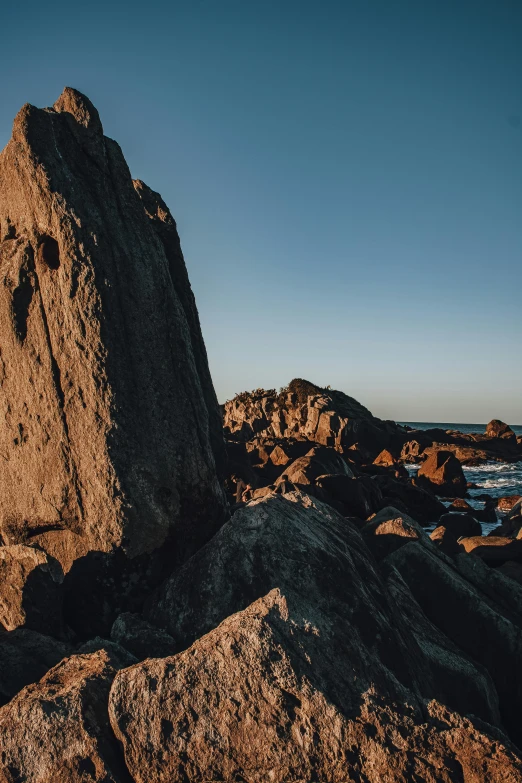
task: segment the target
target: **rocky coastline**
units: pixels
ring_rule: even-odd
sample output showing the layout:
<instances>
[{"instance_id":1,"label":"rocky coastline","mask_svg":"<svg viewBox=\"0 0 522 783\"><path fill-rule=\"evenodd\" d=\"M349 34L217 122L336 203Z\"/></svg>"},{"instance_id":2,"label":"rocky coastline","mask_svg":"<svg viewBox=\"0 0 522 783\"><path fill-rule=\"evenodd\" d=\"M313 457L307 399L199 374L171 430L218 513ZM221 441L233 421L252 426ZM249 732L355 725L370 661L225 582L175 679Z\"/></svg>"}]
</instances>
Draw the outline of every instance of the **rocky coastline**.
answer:
<instances>
[{"instance_id":1,"label":"rocky coastline","mask_svg":"<svg viewBox=\"0 0 522 783\"><path fill-rule=\"evenodd\" d=\"M0 783L382 783L521 782L522 774L522 492L499 498L483 495L480 508L472 506L463 466L522 462L522 437L497 419L481 433L412 428L378 418L348 394L295 378L284 389L246 391L219 407L212 383L198 315L174 219L159 195L131 176L118 144L105 136L97 110L83 94L67 87L52 108L23 107L15 119L12 138L0 156L0 457Z\"/></svg>"}]
</instances>

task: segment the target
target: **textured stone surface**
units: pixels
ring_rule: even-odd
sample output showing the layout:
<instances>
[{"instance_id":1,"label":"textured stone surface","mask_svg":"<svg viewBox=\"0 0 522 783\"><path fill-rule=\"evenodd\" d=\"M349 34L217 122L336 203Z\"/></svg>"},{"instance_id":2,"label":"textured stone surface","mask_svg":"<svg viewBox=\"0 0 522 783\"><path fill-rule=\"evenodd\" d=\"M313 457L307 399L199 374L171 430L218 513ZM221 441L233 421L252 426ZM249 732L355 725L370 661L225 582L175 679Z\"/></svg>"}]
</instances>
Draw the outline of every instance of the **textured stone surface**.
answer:
<instances>
[{"instance_id":1,"label":"textured stone surface","mask_svg":"<svg viewBox=\"0 0 522 783\"><path fill-rule=\"evenodd\" d=\"M55 532L49 547L68 571L74 559L93 549L107 552L120 547L131 557L154 550L169 540L179 560L189 555L210 536L223 519L223 495L216 473L224 458L219 412L208 370L203 341L174 222L160 198L140 182L133 182L118 144L104 136L97 110L77 91L67 88L51 110L25 105L15 119L12 138L0 156L0 388L0 412L6 425L0 430L0 452L3 458L0 474L0 530L7 543L24 542L28 536L38 536L41 547L47 547L46 533ZM60 534L68 540L60 547Z\"/></svg>"},{"instance_id":2,"label":"textured stone surface","mask_svg":"<svg viewBox=\"0 0 522 783\"><path fill-rule=\"evenodd\" d=\"M308 597L315 602L317 613L323 609L328 615L334 608L337 615L352 618L351 631L353 638L371 636L376 661L381 657L396 669L396 677L411 679L406 662L411 653L406 650L400 634L394 626L401 624L389 607L379 574L369 552L355 527L327 505L298 491L282 495L269 495L238 510L205 547L198 552L163 585L149 607L149 619L170 633L180 649L186 648L196 639L218 625L222 620L276 588ZM365 668L369 659L365 645L354 642L354 658L351 665Z\"/></svg>"},{"instance_id":3,"label":"textured stone surface","mask_svg":"<svg viewBox=\"0 0 522 783\"><path fill-rule=\"evenodd\" d=\"M22 545L0 546L0 625L8 631L24 626L38 631L59 633L62 623L61 615L63 574L60 564L41 550Z\"/></svg>"},{"instance_id":4,"label":"textured stone surface","mask_svg":"<svg viewBox=\"0 0 522 783\"><path fill-rule=\"evenodd\" d=\"M87 655L77 655L64 660L52 669L38 682L23 689L11 702L0 709L0 782L5 783L109 783L132 783L109 725L107 706L110 687L119 663L103 651Z\"/></svg>"},{"instance_id":5,"label":"textured stone surface","mask_svg":"<svg viewBox=\"0 0 522 783\"><path fill-rule=\"evenodd\" d=\"M467 485L461 465L459 461L450 451L442 450L435 450L428 454L427 458L421 465L418 472L416 481L422 486L433 490L439 495L446 495L450 497L464 496L467 491Z\"/></svg>"},{"instance_id":6,"label":"textured stone surface","mask_svg":"<svg viewBox=\"0 0 522 783\"><path fill-rule=\"evenodd\" d=\"M410 783L415 780L430 783L453 783L457 781L520 781L522 765L504 736L486 724L461 717L434 701L427 704L402 688L382 665L371 659L361 666L352 655L357 642L346 633L350 625L317 609L313 598L275 590L224 622L182 654L162 660L150 660L117 674L111 690L109 711L114 732L123 745L127 765L136 783L201 783L212 780L287 783L322 781L330 783ZM371 642L366 639L371 657Z\"/></svg>"},{"instance_id":7,"label":"textured stone surface","mask_svg":"<svg viewBox=\"0 0 522 783\"><path fill-rule=\"evenodd\" d=\"M233 439L250 440L256 435L267 437L286 438L298 436L328 447L356 447L373 459L382 451L401 430L394 422L383 421L372 415L369 410L352 398L339 391L321 388L303 379L295 379L278 394L273 390L259 389L250 393L242 393L224 405L224 421L225 433Z\"/></svg>"}]
</instances>

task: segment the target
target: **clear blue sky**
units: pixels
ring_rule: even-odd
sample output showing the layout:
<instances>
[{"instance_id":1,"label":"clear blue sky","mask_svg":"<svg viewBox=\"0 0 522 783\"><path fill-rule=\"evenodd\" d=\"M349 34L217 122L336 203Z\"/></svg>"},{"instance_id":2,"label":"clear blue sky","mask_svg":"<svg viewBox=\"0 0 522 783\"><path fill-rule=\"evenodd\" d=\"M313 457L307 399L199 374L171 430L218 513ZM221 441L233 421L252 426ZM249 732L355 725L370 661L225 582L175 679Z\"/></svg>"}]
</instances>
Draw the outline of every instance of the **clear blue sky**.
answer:
<instances>
[{"instance_id":1,"label":"clear blue sky","mask_svg":"<svg viewBox=\"0 0 522 783\"><path fill-rule=\"evenodd\" d=\"M295 375L345 390L381 416L404 420L483 422L495 417L522 424L522 3L517 0L191 0L180 2L29 2L5 5L2 14L0 145L7 143L14 115L24 102L50 106L66 84L84 91L99 108L106 133L120 142L133 174L163 194L177 220L202 323L216 389L221 401L247 388L282 386Z\"/></svg>"}]
</instances>

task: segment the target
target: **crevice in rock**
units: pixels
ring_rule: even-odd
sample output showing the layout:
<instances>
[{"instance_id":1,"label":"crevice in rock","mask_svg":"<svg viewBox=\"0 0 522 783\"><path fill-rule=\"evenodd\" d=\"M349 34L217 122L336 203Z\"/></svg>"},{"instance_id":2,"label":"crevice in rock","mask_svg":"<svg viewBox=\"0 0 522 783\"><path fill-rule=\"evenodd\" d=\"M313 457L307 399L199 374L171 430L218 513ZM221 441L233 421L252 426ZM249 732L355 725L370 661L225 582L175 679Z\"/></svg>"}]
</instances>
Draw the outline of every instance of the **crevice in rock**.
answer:
<instances>
[{"instance_id":1,"label":"crevice in rock","mask_svg":"<svg viewBox=\"0 0 522 783\"><path fill-rule=\"evenodd\" d=\"M34 291L33 284L30 273L27 268L21 267L19 273L19 285L14 289L12 297L12 305L13 325L17 338L22 345L27 337L27 323L29 312L29 308L33 297Z\"/></svg>"},{"instance_id":2,"label":"crevice in rock","mask_svg":"<svg viewBox=\"0 0 522 783\"><path fill-rule=\"evenodd\" d=\"M45 264L49 269L54 270L58 269L60 265L60 254L58 242L52 237L48 235L43 235L39 240L37 255L38 255L38 260L41 264Z\"/></svg>"},{"instance_id":3,"label":"crevice in rock","mask_svg":"<svg viewBox=\"0 0 522 783\"><path fill-rule=\"evenodd\" d=\"M80 519L83 519L84 515L83 504L79 484L76 466L70 450L70 441L69 428L65 408L65 397L61 381L61 371L53 351L51 337L48 322L38 275L35 268L35 274L36 288L40 293L40 308L45 337L48 348L53 382L58 400L60 413L66 444L63 452L67 462L76 498Z\"/></svg>"}]
</instances>

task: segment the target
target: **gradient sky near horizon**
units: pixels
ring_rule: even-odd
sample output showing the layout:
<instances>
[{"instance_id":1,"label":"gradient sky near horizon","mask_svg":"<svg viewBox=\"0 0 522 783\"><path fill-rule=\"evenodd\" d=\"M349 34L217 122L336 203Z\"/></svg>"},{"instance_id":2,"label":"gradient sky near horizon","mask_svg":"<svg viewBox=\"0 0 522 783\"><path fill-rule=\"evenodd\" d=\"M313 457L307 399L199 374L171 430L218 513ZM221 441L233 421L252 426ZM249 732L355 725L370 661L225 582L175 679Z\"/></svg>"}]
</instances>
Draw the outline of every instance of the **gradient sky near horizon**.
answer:
<instances>
[{"instance_id":1,"label":"gradient sky near horizon","mask_svg":"<svg viewBox=\"0 0 522 783\"><path fill-rule=\"evenodd\" d=\"M87 94L100 111L106 134L120 142L133 175L163 194L177 221L200 315L214 381L220 402L245 389L280 387L296 376L346 391L382 417L411 421L486 422L494 417L522 425L522 3L517 0L192 0L180 2L28 2L2 9L0 147L9 139L13 117L24 102L51 106L66 84Z\"/></svg>"}]
</instances>

